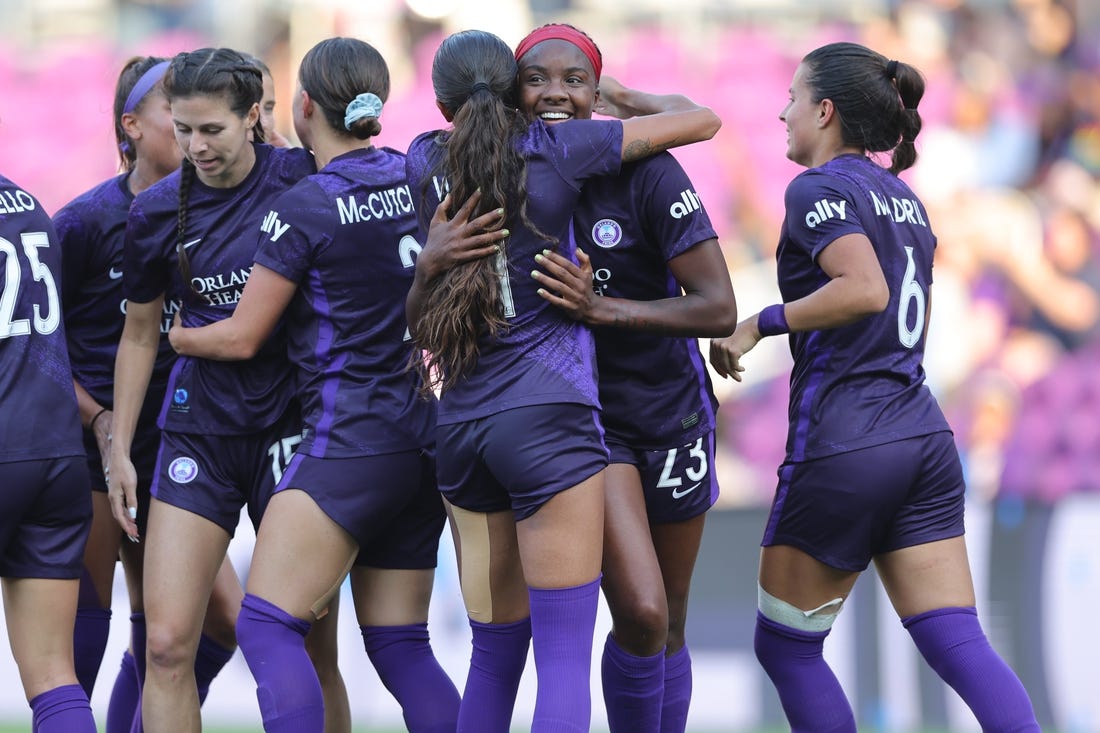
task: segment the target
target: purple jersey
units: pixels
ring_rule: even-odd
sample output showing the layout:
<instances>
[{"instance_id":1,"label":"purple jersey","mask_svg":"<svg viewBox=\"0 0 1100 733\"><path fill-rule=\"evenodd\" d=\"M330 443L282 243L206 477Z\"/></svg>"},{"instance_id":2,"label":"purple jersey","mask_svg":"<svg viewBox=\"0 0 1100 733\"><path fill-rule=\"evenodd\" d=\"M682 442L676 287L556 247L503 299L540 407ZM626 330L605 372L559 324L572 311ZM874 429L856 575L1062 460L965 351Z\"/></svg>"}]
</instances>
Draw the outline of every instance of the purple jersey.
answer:
<instances>
[{"instance_id":1,"label":"purple jersey","mask_svg":"<svg viewBox=\"0 0 1100 733\"><path fill-rule=\"evenodd\" d=\"M62 251L63 277L62 303L70 358L75 379L101 404L113 405L114 362L125 319L126 301L122 293L122 265L124 237L129 209L134 197L128 186L128 174L123 174L102 183L73 200L55 214L54 221ZM163 387L176 356L166 338L162 339L151 383ZM161 332L165 337L179 306L178 301L165 300Z\"/></svg>"},{"instance_id":2,"label":"purple jersey","mask_svg":"<svg viewBox=\"0 0 1100 733\"><path fill-rule=\"evenodd\" d=\"M171 174L134 198L127 227L123 271L124 294L131 302L148 303L164 292L183 301L182 324L191 328L209 324L231 316L249 275L261 234L270 224L267 214L275 197L315 170L311 154L301 149L283 149L257 143L255 165L243 181L233 188L211 188L195 177L187 198L187 217L183 244L191 267L191 281L183 283L176 255L180 170ZM219 435L245 435L274 424L285 411L293 390L284 334L281 328L250 361L226 362L184 357L178 358L171 373L160 426L170 431Z\"/></svg>"},{"instance_id":3,"label":"purple jersey","mask_svg":"<svg viewBox=\"0 0 1100 733\"><path fill-rule=\"evenodd\" d=\"M439 423L443 424L471 420L518 407L554 403L577 403L598 407L592 339L587 328L574 321L537 294L538 285L529 274L536 268L534 256L555 244L540 238L514 217L507 222L511 233L507 246L507 269L501 274L502 294L509 328L494 340L483 336L479 344L479 359L473 371L440 397ZM586 178L617 173L621 164L622 126L619 121L577 120L549 127L536 119L516 144L527 160L527 217L544 233L557 239L558 252L575 261L575 247L570 226L570 217ZM447 186L440 166L444 149L437 141L440 131L420 135L410 146L407 162L408 179L413 191L426 197L418 200L422 242L426 237L427 225Z\"/></svg>"},{"instance_id":4,"label":"purple jersey","mask_svg":"<svg viewBox=\"0 0 1100 733\"><path fill-rule=\"evenodd\" d=\"M689 178L672 155L668 153L623 166L620 176L597 178L585 184L581 200L573 215L576 243L589 255L594 273L594 289L601 295L634 300L655 300L680 296L683 292L668 267L668 261L700 243L717 236ZM594 329L599 377L599 397L603 407L602 418L608 438L638 448L656 449L684 445L713 430L717 405L697 339L667 336L621 328Z\"/></svg>"},{"instance_id":5,"label":"purple jersey","mask_svg":"<svg viewBox=\"0 0 1100 733\"><path fill-rule=\"evenodd\" d=\"M3 275L0 279L0 463L83 455L84 451L60 306L61 252L51 220L34 197L5 177L0 176L0 265Z\"/></svg>"},{"instance_id":6,"label":"purple jersey","mask_svg":"<svg viewBox=\"0 0 1100 733\"><path fill-rule=\"evenodd\" d=\"M433 443L435 404L419 397L417 372L408 368L412 347L407 335L405 300L413 279L415 256L419 251L416 216L405 174L405 154L385 148L350 152L334 159L320 172L304 180L274 201L255 261L300 285L287 316L290 359L298 366L298 386L307 433L297 452L317 457L345 458L413 450Z\"/></svg>"},{"instance_id":7,"label":"purple jersey","mask_svg":"<svg viewBox=\"0 0 1100 733\"><path fill-rule=\"evenodd\" d=\"M949 429L937 402L924 383L923 357L926 312L936 241L923 206L903 181L862 155L844 155L797 176L787 188L785 199L786 214L777 253L779 286L785 303L802 298L824 285L829 279L815 261L821 251L836 239L855 232L866 236L874 247L891 295L885 311L844 327L790 334L790 342L794 363L791 379L787 460L794 463Z\"/></svg>"}]
</instances>

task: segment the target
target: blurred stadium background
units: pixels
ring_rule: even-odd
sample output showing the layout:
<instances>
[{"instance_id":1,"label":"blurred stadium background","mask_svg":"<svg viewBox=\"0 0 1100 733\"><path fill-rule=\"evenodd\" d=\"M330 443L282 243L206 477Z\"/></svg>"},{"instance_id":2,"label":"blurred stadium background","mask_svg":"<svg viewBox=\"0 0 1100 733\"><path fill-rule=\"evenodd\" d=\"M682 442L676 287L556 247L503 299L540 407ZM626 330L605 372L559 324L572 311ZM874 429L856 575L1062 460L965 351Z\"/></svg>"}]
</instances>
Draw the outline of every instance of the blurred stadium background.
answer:
<instances>
[{"instance_id":1,"label":"blurred stadium background","mask_svg":"<svg viewBox=\"0 0 1100 733\"><path fill-rule=\"evenodd\" d=\"M604 50L606 72L647 91L682 92L718 111L725 125L713 142L677 151L719 232L743 314L776 300L773 259L785 185L798 169L784 158L784 128L777 120L792 72L802 54L827 41L855 40L923 69L928 81L917 167L905 175L926 203L940 240L927 366L930 380L954 426L969 479L968 533L982 616L994 644L1020 672L1046 730L1100 731L1095 665L1100 639L1092 610L1100 606L1100 555L1093 538L1100 525L1100 94L1100 3L1087 0L546 0L0 0L0 171L40 197L49 213L116 171L110 107L119 66L132 54L169 54L209 45L228 45L261 56L272 66L278 87L277 126L288 135L297 61L314 42L333 35L358 35L383 51L394 79L379 142L403 150L418 132L441 126L428 78L432 53L443 34L471 26L491 30L513 44L536 24L569 21L590 33ZM691 731L727 731L783 727L778 702L751 654L757 544L783 450L789 357L783 340L775 338L753 353L744 384L720 383L720 510L712 513L694 585L689 634L696 669ZM862 731L978 730L967 710L921 665L881 592L864 579L826 648L857 711ZM367 662L350 612L342 620L342 660L357 726L380 731L400 727L400 715ZM449 549L441 555L431 629L437 650L461 688L468 652L468 635ZM216 681L205 709L209 725L260 726L249 673L239 655ZM125 637L127 613L121 582L116 593L115 624L93 703L101 717ZM9 653L0 655L0 720L30 719ZM246 574L252 529L243 526L231 549L241 575ZM535 679L527 674L514 720L530 719ZM594 727L604 725L602 702L594 676ZM596 647L609 627L602 611Z\"/></svg>"}]
</instances>

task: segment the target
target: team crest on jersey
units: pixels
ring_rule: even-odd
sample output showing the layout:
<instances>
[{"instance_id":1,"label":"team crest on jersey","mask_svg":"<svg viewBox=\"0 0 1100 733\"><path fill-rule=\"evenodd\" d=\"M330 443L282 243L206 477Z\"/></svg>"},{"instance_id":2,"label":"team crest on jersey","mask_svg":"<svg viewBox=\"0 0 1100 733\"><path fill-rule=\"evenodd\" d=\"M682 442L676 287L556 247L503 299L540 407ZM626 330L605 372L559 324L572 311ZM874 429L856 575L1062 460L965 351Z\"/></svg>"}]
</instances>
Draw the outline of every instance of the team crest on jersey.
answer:
<instances>
[{"instance_id":1,"label":"team crest on jersey","mask_svg":"<svg viewBox=\"0 0 1100 733\"><path fill-rule=\"evenodd\" d=\"M612 248L621 242L623 233L621 226L614 219L600 219L593 227L591 234L592 239L596 245L602 248Z\"/></svg>"},{"instance_id":2,"label":"team crest on jersey","mask_svg":"<svg viewBox=\"0 0 1100 733\"><path fill-rule=\"evenodd\" d=\"M186 484L192 482L198 475L198 466L195 460L185 456L174 459L169 465L168 472L171 479L178 484Z\"/></svg>"}]
</instances>

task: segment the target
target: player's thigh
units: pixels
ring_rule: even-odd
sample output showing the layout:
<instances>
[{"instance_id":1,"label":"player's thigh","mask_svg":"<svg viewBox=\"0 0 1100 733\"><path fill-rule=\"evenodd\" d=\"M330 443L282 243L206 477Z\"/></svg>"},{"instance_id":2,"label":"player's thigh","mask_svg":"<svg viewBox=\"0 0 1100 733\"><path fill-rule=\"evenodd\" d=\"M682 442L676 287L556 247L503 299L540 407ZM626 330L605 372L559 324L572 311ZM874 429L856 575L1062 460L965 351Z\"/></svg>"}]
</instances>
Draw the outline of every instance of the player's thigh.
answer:
<instances>
[{"instance_id":1,"label":"player's thigh","mask_svg":"<svg viewBox=\"0 0 1100 733\"><path fill-rule=\"evenodd\" d=\"M529 616L529 596L520 556L514 516L510 509L496 512L476 512L456 506L447 505L458 562L462 594L469 618L482 623L513 623Z\"/></svg>"},{"instance_id":2,"label":"player's thigh","mask_svg":"<svg viewBox=\"0 0 1100 733\"><path fill-rule=\"evenodd\" d=\"M154 499L151 504L143 574L145 610L151 645L155 636L162 636L160 644L182 639L197 640L211 591L230 539L229 534L218 524L190 511Z\"/></svg>"},{"instance_id":3,"label":"player's thigh","mask_svg":"<svg viewBox=\"0 0 1100 733\"><path fill-rule=\"evenodd\" d=\"M772 545L762 547L759 574L759 585L769 594L804 611L814 609L837 598L846 599L859 576L859 571L844 570L829 566L796 547L788 545Z\"/></svg>"},{"instance_id":4,"label":"player's thigh","mask_svg":"<svg viewBox=\"0 0 1100 733\"><path fill-rule=\"evenodd\" d=\"M412 569L391 569L356 565L351 572L351 581L357 619L359 624L365 626L396 626L427 623L435 572L434 568Z\"/></svg>"},{"instance_id":5,"label":"player's thigh","mask_svg":"<svg viewBox=\"0 0 1100 733\"><path fill-rule=\"evenodd\" d=\"M259 528L247 585L248 592L272 603L295 617L312 620L323 614L329 602L338 590L358 551L358 545L349 533L328 516L306 492L296 489L277 491L268 504Z\"/></svg>"},{"instance_id":6,"label":"player's thigh","mask_svg":"<svg viewBox=\"0 0 1100 733\"><path fill-rule=\"evenodd\" d=\"M570 488L555 494L534 513L516 524L516 529L524 575L529 586L539 588L557 588L577 586L592 581L600 573L602 562L604 518L604 471L602 469Z\"/></svg>"},{"instance_id":7,"label":"player's thigh","mask_svg":"<svg viewBox=\"0 0 1100 733\"><path fill-rule=\"evenodd\" d=\"M613 616L646 614L647 608L662 616L668 616L660 568L655 550L639 474L635 466L623 463L612 463L605 472L605 522L602 588Z\"/></svg>"},{"instance_id":8,"label":"player's thigh","mask_svg":"<svg viewBox=\"0 0 1100 733\"><path fill-rule=\"evenodd\" d=\"M900 617L906 617L945 607L971 607L975 605L975 596L964 536L960 536L901 549L875 557L876 568L894 607Z\"/></svg>"}]
</instances>

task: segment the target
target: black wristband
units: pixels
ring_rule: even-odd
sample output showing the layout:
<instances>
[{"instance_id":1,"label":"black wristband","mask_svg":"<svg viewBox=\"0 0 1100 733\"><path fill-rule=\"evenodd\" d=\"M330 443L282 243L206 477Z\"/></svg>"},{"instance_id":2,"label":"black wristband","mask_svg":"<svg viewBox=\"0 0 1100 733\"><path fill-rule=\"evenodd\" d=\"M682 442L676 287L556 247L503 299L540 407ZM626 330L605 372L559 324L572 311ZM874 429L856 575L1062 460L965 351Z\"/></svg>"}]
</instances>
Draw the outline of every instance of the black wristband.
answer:
<instances>
[{"instance_id":1,"label":"black wristband","mask_svg":"<svg viewBox=\"0 0 1100 733\"><path fill-rule=\"evenodd\" d=\"M101 408L101 410L95 414L88 424L88 429L94 431L94 427L95 423L109 408Z\"/></svg>"}]
</instances>

